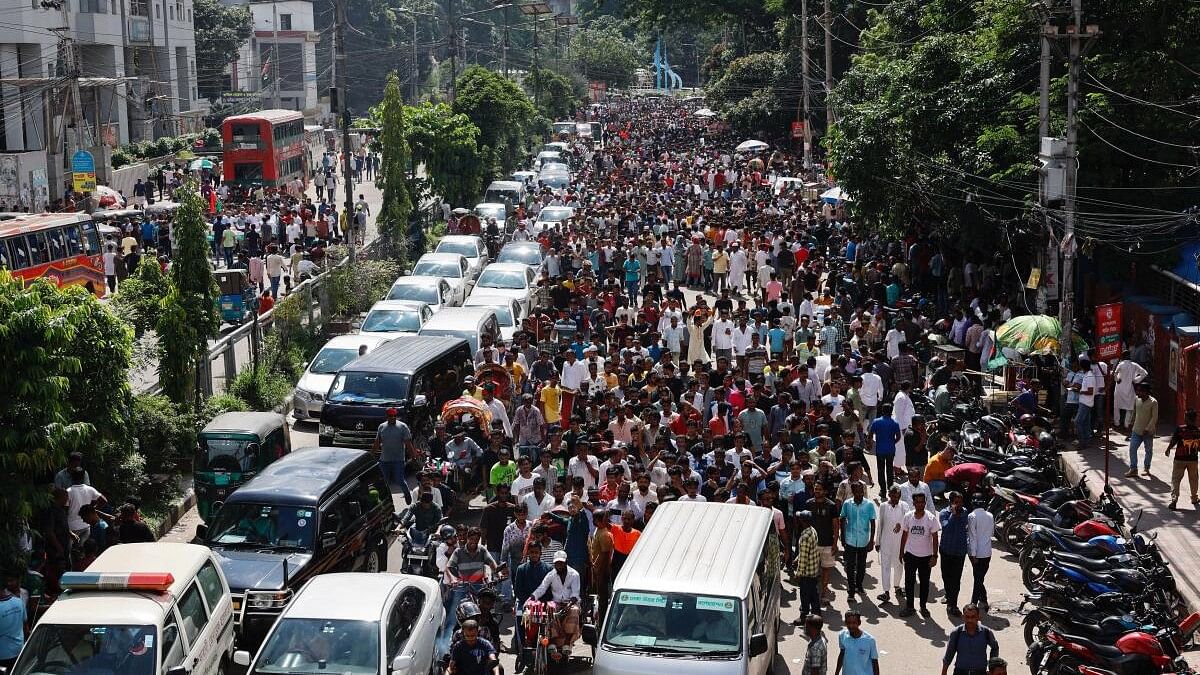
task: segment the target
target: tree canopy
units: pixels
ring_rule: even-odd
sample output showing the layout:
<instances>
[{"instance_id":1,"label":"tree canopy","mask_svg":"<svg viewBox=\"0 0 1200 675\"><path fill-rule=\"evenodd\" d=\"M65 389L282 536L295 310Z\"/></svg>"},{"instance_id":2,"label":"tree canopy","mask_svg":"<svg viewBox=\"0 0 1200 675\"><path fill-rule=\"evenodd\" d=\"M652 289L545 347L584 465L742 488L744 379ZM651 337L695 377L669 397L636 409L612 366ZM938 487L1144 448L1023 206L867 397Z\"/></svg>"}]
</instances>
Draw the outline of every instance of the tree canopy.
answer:
<instances>
[{"instance_id":1,"label":"tree canopy","mask_svg":"<svg viewBox=\"0 0 1200 675\"><path fill-rule=\"evenodd\" d=\"M485 167L485 180L501 175L506 175L515 169L535 137L545 130L548 123L538 112L529 98L515 83L500 74L474 64L464 70L457 80L457 94L452 106L453 111L469 118L480 131L479 144Z\"/></svg>"},{"instance_id":2,"label":"tree canopy","mask_svg":"<svg viewBox=\"0 0 1200 675\"><path fill-rule=\"evenodd\" d=\"M406 133L414 164L424 164L426 174L433 192L441 196L447 203L458 206L469 205L482 191L481 157L478 142L481 130L465 115L454 112L448 104L442 103L435 104L426 102L418 106L408 106L404 109Z\"/></svg>"},{"instance_id":3,"label":"tree canopy","mask_svg":"<svg viewBox=\"0 0 1200 675\"><path fill-rule=\"evenodd\" d=\"M607 86L621 88L631 86L635 80L635 71L640 64L635 45L621 33L616 22L611 21L609 16L583 27L576 32L571 42L571 59L574 66L587 80L605 82Z\"/></svg>"},{"instance_id":4,"label":"tree canopy","mask_svg":"<svg viewBox=\"0 0 1200 675\"><path fill-rule=\"evenodd\" d=\"M200 95L210 101L217 101L224 88L223 71L229 64L237 59L238 51L247 41L253 33L252 17L249 7L227 5L217 0L196 0L193 4L193 23L195 31L196 75L197 84Z\"/></svg>"}]
</instances>

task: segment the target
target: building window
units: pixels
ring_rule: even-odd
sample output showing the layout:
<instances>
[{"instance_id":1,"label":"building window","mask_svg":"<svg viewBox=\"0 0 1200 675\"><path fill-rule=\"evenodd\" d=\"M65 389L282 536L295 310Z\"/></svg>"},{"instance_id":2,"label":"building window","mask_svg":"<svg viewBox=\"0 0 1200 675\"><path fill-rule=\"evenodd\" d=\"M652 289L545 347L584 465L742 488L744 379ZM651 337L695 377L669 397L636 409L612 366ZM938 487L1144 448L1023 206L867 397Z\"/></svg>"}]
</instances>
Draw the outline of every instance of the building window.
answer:
<instances>
[{"instance_id":1,"label":"building window","mask_svg":"<svg viewBox=\"0 0 1200 675\"><path fill-rule=\"evenodd\" d=\"M188 8L187 12L188 22L192 23L193 19L192 18L192 9Z\"/></svg>"},{"instance_id":2,"label":"building window","mask_svg":"<svg viewBox=\"0 0 1200 675\"><path fill-rule=\"evenodd\" d=\"M175 20L175 15L174 8L175 7L171 6L167 9L169 9L169 16L170 20Z\"/></svg>"},{"instance_id":3,"label":"building window","mask_svg":"<svg viewBox=\"0 0 1200 675\"><path fill-rule=\"evenodd\" d=\"M80 0L80 13L105 13L106 3L102 0Z\"/></svg>"},{"instance_id":4,"label":"building window","mask_svg":"<svg viewBox=\"0 0 1200 675\"><path fill-rule=\"evenodd\" d=\"M279 29L282 30L288 31L292 30L292 14L279 14Z\"/></svg>"},{"instance_id":5,"label":"building window","mask_svg":"<svg viewBox=\"0 0 1200 675\"><path fill-rule=\"evenodd\" d=\"M153 7L155 7L155 17L156 19L161 18L161 4L157 4Z\"/></svg>"}]
</instances>

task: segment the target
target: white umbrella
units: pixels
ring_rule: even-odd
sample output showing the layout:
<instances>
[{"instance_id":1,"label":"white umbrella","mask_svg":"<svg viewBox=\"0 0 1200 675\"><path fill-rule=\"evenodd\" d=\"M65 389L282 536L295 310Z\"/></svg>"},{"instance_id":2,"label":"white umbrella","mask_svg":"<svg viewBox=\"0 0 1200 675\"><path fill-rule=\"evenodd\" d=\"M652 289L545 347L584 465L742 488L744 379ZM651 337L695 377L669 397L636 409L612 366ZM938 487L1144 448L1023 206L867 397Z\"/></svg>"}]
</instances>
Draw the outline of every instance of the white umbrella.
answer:
<instances>
[{"instance_id":1,"label":"white umbrella","mask_svg":"<svg viewBox=\"0 0 1200 675\"><path fill-rule=\"evenodd\" d=\"M821 200L827 203L834 204L845 201L851 201L848 195L839 187L835 187L823 192L820 196Z\"/></svg>"},{"instance_id":2,"label":"white umbrella","mask_svg":"<svg viewBox=\"0 0 1200 675\"><path fill-rule=\"evenodd\" d=\"M767 143L757 140L747 140L738 145L735 149L738 152L754 152L766 150L770 147Z\"/></svg>"},{"instance_id":3,"label":"white umbrella","mask_svg":"<svg viewBox=\"0 0 1200 675\"><path fill-rule=\"evenodd\" d=\"M693 113L694 116L704 118L709 118L714 117L718 114L716 112L708 108L701 108Z\"/></svg>"}]
</instances>

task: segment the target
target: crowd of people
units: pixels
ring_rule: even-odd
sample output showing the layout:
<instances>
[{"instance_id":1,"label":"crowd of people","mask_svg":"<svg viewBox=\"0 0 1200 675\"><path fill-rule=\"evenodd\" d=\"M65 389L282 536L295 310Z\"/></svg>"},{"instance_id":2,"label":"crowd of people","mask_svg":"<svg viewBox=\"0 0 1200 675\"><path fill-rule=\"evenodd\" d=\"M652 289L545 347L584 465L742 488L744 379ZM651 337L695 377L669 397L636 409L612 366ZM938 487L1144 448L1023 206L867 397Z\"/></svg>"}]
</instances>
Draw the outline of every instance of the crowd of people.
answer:
<instances>
[{"instance_id":1,"label":"crowd of people","mask_svg":"<svg viewBox=\"0 0 1200 675\"><path fill-rule=\"evenodd\" d=\"M465 536L510 573L503 592L518 610L530 597L570 603L595 593L603 613L611 582L659 504L673 500L752 504L772 509L782 552L801 601L800 619L812 641L803 673L826 673L820 624L834 597L832 571L842 558L847 602L864 602L867 560L878 559L880 604L896 603L897 616L929 615L931 571L939 571L947 613L964 623L952 633L945 661L957 675L1006 672L993 635L983 624L994 519L978 500L953 490L955 439L916 411L913 399L924 396L941 412L978 395L997 351L996 329L1015 314L1021 286L997 258L959 254L916 227L901 240L882 237L850 223L837 203L826 203L801 190L776 190L775 177L807 175L787 152L736 153L734 136L693 116L679 103L634 100L609 104L601 117L603 145L575 144L577 170L565 190L537 190L530 204L516 205L511 239L540 241L547 252L534 309L510 343L482 341L475 362L503 364L513 383L512 403L497 400L495 388L466 379L464 394L484 401L493 412L493 433L438 425L430 450L480 480L489 500L477 532L450 532L441 573L449 585L460 579L448 562ZM851 610L840 637L839 670L854 675L878 671L877 651ZM450 491L439 472L423 473L414 499L426 523L449 507ZM573 206L573 217L545 229L533 228L539 211L549 206ZM1033 383L1011 405L1047 413ZM554 577L556 564L579 575L575 585ZM958 356L938 357L937 344L958 346ZM968 561L973 579L959 595Z\"/></svg>"}]
</instances>

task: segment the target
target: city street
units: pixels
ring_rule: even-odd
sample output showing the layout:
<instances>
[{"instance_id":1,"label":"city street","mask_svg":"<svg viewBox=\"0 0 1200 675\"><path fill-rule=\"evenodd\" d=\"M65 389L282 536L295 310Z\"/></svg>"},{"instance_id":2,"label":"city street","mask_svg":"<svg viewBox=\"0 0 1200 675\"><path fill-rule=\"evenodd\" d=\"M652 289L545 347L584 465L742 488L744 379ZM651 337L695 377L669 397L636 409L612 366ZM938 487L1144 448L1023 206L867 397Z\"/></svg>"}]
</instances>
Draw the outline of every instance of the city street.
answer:
<instances>
[{"instance_id":1,"label":"city street","mask_svg":"<svg viewBox=\"0 0 1200 675\"><path fill-rule=\"evenodd\" d=\"M879 571L878 554L870 554L865 585L870 602L855 602L852 607L863 615L863 629L877 638L882 672L897 675L929 675L939 668L948 633L959 621L947 615L944 605L931 606L931 616L926 619L917 614L907 619L898 618L899 607L895 604L881 605L875 598L881 591L875 581ZM1015 612L1024 592L1016 559L996 550L987 580L991 608L981 621L997 632L1001 655L1010 665L1010 672L1023 672L1025 649L1021 628L1021 616ZM776 659L776 672L798 672L807 644L800 630L789 623L799 615L799 605L795 586L785 580L782 599L779 655ZM838 595L831 610L824 612L827 628L841 630L841 614L847 607L840 565L835 569L833 586ZM295 449L318 445L316 423L298 422L292 425L291 440ZM163 540L187 542L194 534L198 518L194 508ZM398 542L389 552L388 569L399 569L401 562L400 546ZM931 598L941 598L940 573L936 569L931 575ZM505 653L501 656L507 672L513 673L513 655ZM969 592L971 579L969 565L963 576L963 592ZM401 492L392 495L399 509L405 502ZM511 638L511 623L505 627L505 645ZM831 643L830 658L836 658L836 648ZM482 508L482 502L478 500L474 508Z\"/></svg>"}]
</instances>

